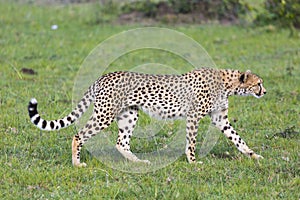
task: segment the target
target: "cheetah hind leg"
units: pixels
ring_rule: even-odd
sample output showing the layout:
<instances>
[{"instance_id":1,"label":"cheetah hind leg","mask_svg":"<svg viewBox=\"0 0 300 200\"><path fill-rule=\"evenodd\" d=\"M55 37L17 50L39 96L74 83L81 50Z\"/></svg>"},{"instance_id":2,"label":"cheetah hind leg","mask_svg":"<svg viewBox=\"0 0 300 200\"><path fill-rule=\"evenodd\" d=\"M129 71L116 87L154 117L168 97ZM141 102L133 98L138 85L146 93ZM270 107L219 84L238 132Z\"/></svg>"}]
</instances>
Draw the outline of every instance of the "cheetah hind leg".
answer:
<instances>
[{"instance_id":1,"label":"cheetah hind leg","mask_svg":"<svg viewBox=\"0 0 300 200\"><path fill-rule=\"evenodd\" d=\"M83 143L81 142L81 138L79 136L81 132L78 133L78 134L73 137L72 146L72 162L73 166L78 167L85 167L87 166L86 163L81 163L80 160L80 151L82 147Z\"/></svg>"},{"instance_id":2,"label":"cheetah hind leg","mask_svg":"<svg viewBox=\"0 0 300 200\"><path fill-rule=\"evenodd\" d=\"M116 147L119 152L127 159L134 162L138 162L150 164L150 161L146 160L142 160L132 153L130 149L130 140L135 126L138 118L138 108L134 107L132 107L127 110L123 111L117 118L117 122L118 126L119 129L117 142Z\"/></svg>"},{"instance_id":3,"label":"cheetah hind leg","mask_svg":"<svg viewBox=\"0 0 300 200\"><path fill-rule=\"evenodd\" d=\"M73 137L72 146L72 160L73 166L78 167L85 167L87 166L86 163L81 163L80 161L80 157L81 149L84 143L89 139L97 134L97 133L106 128L111 124L114 118L113 116L108 116L110 119L110 121L109 121L105 124L100 123L96 116L94 115L93 114L83 129L77 134Z\"/></svg>"}]
</instances>

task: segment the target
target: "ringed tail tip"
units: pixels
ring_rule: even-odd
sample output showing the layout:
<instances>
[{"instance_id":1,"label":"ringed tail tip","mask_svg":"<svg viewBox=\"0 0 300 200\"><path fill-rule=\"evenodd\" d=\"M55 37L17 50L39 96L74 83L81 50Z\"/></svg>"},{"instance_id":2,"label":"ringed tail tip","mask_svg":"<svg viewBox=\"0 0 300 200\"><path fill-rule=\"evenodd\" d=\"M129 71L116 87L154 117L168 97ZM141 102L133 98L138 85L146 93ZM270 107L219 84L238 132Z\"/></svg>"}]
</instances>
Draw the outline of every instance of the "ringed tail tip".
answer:
<instances>
[{"instance_id":1,"label":"ringed tail tip","mask_svg":"<svg viewBox=\"0 0 300 200\"><path fill-rule=\"evenodd\" d=\"M31 118L38 114L37 109L37 100L34 98L32 98L29 103L28 108L28 110L30 118Z\"/></svg>"},{"instance_id":2,"label":"ringed tail tip","mask_svg":"<svg viewBox=\"0 0 300 200\"><path fill-rule=\"evenodd\" d=\"M37 100L34 98L33 98L30 100L30 104L37 104Z\"/></svg>"}]
</instances>

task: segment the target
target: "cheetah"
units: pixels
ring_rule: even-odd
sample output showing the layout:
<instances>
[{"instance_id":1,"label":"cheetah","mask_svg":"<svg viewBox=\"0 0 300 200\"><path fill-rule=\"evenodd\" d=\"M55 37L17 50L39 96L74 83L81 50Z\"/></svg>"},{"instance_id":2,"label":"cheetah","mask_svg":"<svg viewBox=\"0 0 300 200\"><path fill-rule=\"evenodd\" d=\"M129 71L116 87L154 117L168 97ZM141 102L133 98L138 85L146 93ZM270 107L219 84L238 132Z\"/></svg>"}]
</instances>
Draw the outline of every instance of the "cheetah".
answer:
<instances>
[{"instance_id":1,"label":"cheetah","mask_svg":"<svg viewBox=\"0 0 300 200\"><path fill-rule=\"evenodd\" d=\"M100 131L106 128L116 119L118 127L118 135L116 143L117 150L127 159L131 161L138 162L149 163L149 160L141 160L130 151L130 140L138 118L138 110L140 109L152 116L163 119L186 118L186 148L185 152L188 162L192 163L196 162L195 156L196 140L198 129L198 123L206 115L210 116L212 122L237 148L240 152L249 157L256 159L263 158L248 147L246 143L233 128L228 119L228 97L232 95L251 96L259 98L266 94L266 90L263 86L263 81L260 77L248 70L244 72L228 69L222 69L200 68L181 75L155 75L121 71L106 74L102 76L90 86L74 110L69 114L61 119L53 120L44 120L39 114L37 108L37 101L34 97L29 101L28 110L31 122L40 129L49 131L56 130L67 127L74 123L87 109L92 102L94 105L93 113L86 125L73 137L72 146L72 162L74 166L86 166L86 164L80 161L80 152L83 145L88 139L95 135Z\"/></svg>"}]
</instances>

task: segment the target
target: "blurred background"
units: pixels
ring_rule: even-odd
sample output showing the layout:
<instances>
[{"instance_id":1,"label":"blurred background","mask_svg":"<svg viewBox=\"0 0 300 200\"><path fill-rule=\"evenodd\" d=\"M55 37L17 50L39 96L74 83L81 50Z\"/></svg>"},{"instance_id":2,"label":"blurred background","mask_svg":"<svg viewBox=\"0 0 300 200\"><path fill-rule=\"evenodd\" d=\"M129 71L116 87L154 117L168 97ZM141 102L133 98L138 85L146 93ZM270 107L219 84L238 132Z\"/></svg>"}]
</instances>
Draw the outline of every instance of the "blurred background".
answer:
<instances>
[{"instance_id":1,"label":"blurred background","mask_svg":"<svg viewBox=\"0 0 300 200\"><path fill-rule=\"evenodd\" d=\"M198 24L217 23L227 25L233 24L262 26L267 25L272 25L278 27L288 27L292 36L295 28L300 28L300 2L297 0L212 0L145 0L141 1L131 0L127 1L109 0L38 0L36 1L23 1L23 2L39 4L69 4L74 3L78 4L83 3L98 3L95 8L95 19L94 23L108 22L127 23L136 23L151 24L155 23L174 24L182 23L187 24ZM270 32L275 27L269 26Z\"/></svg>"}]
</instances>

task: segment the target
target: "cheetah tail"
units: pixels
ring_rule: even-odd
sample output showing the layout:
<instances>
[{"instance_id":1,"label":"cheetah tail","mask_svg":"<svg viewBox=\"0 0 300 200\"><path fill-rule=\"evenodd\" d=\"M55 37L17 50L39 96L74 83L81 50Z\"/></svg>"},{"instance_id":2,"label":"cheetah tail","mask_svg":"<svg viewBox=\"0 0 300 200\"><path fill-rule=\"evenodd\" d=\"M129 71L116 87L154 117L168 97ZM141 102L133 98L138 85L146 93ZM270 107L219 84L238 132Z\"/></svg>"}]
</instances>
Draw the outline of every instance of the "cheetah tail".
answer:
<instances>
[{"instance_id":1,"label":"cheetah tail","mask_svg":"<svg viewBox=\"0 0 300 200\"><path fill-rule=\"evenodd\" d=\"M93 100L90 95L91 94L87 93L85 95L72 112L66 116L60 119L54 120L46 120L42 118L41 117L38 112L37 107L37 100L34 98L31 99L28 106L28 110L30 119L33 124L42 130L52 131L54 130L58 130L69 126L82 116L82 115L87 109Z\"/></svg>"}]
</instances>

